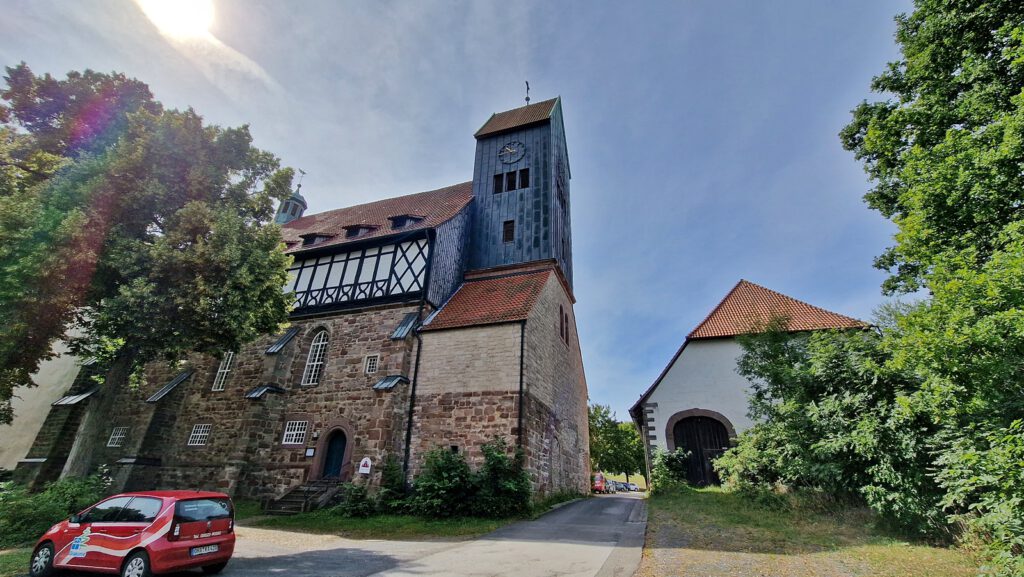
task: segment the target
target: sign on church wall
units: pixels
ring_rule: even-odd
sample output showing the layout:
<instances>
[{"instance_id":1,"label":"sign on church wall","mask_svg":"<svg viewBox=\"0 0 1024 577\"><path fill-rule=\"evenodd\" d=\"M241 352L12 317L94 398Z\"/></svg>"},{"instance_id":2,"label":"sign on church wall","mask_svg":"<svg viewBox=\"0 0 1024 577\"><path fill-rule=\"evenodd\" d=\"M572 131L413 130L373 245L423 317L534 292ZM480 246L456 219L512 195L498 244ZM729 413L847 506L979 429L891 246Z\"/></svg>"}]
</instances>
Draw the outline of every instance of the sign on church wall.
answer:
<instances>
[{"instance_id":1,"label":"sign on church wall","mask_svg":"<svg viewBox=\"0 0 1024 577\"><path fill-rule=\"evenodd\" d=\"M429 245L425 238L401 243L344 252L296 261L288 271L289 279L284 290L295 292L295 308L316 307L421 292L424 287Z\"/></svg>"}]
</instances>

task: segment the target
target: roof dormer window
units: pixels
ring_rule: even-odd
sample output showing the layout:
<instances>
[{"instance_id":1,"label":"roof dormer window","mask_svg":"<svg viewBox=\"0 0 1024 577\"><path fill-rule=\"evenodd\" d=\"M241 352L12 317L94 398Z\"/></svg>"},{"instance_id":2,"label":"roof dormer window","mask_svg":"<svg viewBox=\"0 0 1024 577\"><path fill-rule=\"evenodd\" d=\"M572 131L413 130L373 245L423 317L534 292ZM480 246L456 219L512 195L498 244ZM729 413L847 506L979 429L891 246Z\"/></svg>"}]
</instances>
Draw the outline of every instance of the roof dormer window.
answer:
<instances>
[{"instance_id":1,"label":"roof dormer window","mask_svg":"<svg viewBox=\"0 0 1024 577\"><path fill-rule=\"evenodd\" d=\"M331 235L327 235L315 233L300 235L300 238L302 238L302 246L310 246L320 244L334 237Z\"/></svg>"},{"instance_id":2,"label":"roof dormer window","mask_svg":"<svg viewBox=\"0 0 1024 577\"><path fill-rule=\"evenodd\" d=\"M405 215L399 215L388 217L392 224L391 229L400 229L419 222L423 220L422 216L403 214Z\"/></svg>"},{"instance_id":3,"label":"roof dormer window","mask_svg":"<svg viewBox=\"0 0 1024 577\"><path fill-rule=\"evenodd\" d=\"M354 238L373 231L376 227L369 225L351 225L343 227L345 230L345 238Z\"/></svg>"}]
</instances>

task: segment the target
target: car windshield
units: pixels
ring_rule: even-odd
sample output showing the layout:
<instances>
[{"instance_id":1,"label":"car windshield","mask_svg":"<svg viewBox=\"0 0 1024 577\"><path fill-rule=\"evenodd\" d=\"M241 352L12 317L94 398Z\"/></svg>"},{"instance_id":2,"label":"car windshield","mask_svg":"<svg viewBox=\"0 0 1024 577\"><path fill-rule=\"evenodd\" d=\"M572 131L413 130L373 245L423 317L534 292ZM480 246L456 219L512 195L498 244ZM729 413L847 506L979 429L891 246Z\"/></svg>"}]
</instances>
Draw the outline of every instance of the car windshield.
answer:
<instances>
[{"instance_id":1,"label":"car windshield","mask_svg":"<svg viewBox=\"0 0 1024 577\"><path fill-rule=\"evenodd\" d=\"M206 521L215 519L232 518L232 511L230 501L225 498L205 498L180 501L176 504L175 515L180 522L187 522Z\"/></svg>"}]
</instances>

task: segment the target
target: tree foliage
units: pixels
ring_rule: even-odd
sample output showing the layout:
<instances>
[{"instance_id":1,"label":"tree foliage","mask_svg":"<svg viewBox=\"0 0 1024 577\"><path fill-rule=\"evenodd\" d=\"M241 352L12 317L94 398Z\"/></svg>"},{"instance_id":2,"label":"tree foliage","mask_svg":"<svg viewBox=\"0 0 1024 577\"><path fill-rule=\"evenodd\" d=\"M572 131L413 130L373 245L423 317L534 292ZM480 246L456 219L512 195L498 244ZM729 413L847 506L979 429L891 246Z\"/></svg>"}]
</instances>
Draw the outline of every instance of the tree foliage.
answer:
<instances>
[{"instance_id":1,"label":"tree foliage","mask_svg":"<svg viewBox=\"0 0 1024 577\"><path fill-rule=\"evenodd\" d=\"M590 452L593 469L629 475L645 472L644 451L642 441L636 427L630 422L618 422L609 406L596 404L589 407Z\"/></svg>"},{"instance_id":2,"label":"tree foliage","mask_svg":"<svg viewBox=\"0 0 1024 577\"><path fill-rule=\"evenodd\" d=\"M734 480L805 483L829 490L859 494L890 519L918 522L918 528L939 531L963 526L992 547L997 572L1019 575L1024 554L1024 505L1017 496L1021 495L1019 450L1024 436L1018 423L1024 415L1024 167L1024 4L1013 0L973 1L916 0L913 13L897 17L897 39L903 56L873 80L872 87L884 100L861 103L840 135L843 145L863 161L873 185L865 202L898 225L895 244L876 259L876 266L891 273L882 288L888 294L919 291L926 297L889 315L878 336L818 335L796 339L776 335L749 344L742 369L765 380L751 408L764 419L720 464Z\"/></svg>"},{"instance_id":3,"label":"tree foliage","mask_svg":"<svg viewBox=\"0 0 1024 577\"><path fill-rule=\"evenodd\" d=\"M74 352L110 361L107 388L122 385L146 363L158 359L175 360L192 351L217 355L276 328L286 320L289 304L282 290L288 258L282 251L278 227L271 223L274 201L288 196L292 173L272 155L254 148L247 128L208 127L193 110L167 110L153 98L145 84L118 74L70 72L65 79L37 76L25 64L7 69L6 88L0 92L0 259L0 420L10 422L9 399L13 387L30 384L29 377L49 355L54 341L70 333ZM103 391L92 404L102 405Z\"/></svg>"}]
</instances>

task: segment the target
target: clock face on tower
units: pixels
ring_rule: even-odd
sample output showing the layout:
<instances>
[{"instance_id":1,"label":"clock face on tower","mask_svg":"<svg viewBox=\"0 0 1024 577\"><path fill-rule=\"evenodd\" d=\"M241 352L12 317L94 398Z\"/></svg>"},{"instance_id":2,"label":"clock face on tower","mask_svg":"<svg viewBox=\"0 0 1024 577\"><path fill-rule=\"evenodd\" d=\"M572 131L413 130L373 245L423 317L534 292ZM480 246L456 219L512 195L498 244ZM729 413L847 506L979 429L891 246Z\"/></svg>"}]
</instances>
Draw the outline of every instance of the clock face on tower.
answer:
<instances>
[{"instance_id":1,"label":"clock face on tower","mask_svg":"<svg viewBox=\"0 0 1024 577\"><path fill-rule=\"evenodd\" d=\"M513 141L503 145L499 150L498 155L499 159L504 163L509 164L517 162L525 155L526 147L523 143L517 141Z\"/></svg>"}]
</instances>

